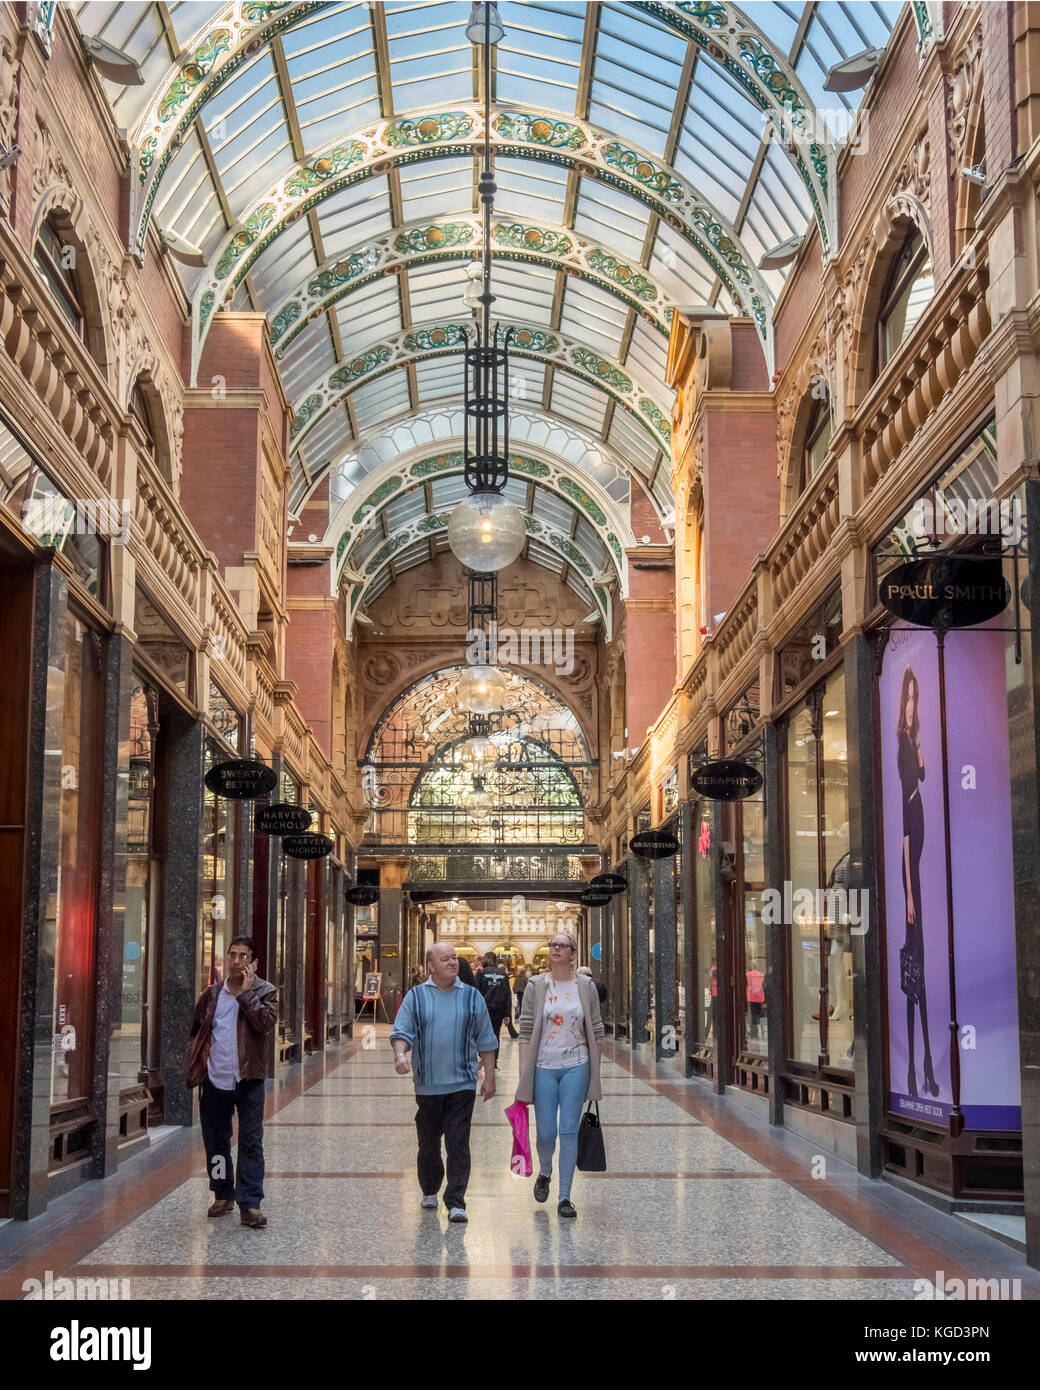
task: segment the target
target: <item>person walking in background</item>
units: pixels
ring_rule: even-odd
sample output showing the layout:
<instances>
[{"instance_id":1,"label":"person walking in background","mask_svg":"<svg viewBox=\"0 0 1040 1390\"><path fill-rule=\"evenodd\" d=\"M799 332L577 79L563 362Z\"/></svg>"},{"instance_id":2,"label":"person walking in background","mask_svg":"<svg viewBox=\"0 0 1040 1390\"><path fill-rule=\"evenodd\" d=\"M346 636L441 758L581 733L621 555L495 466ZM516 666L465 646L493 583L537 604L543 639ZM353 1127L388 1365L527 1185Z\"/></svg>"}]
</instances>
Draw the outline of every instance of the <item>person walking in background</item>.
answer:
<instances>
[{"instance_id":1,"label":"person walking in background","mask_svg":"<svg viewBox=\"0 0 1040 1390\"><path fill-rule=\"evenodd\" d=\"M576 974L587 978L596 990L601 1008L606 999L607 991L605 984L595 981L591 969L586 966L578 967Z\"/></svg>"},{"instance_id":2,"label":"person walking in background","mask_svg":"<svg viewBox=\"0 0 1040 1390\"><path fill-rule=\"evenodd\" d=\"M479 978L477 987L484 999L495 1035L495 1065L497 1069L501 1025L510 1015L511 998L508 975L503 967L499 965L498 960L494 953L490 952L483 957L483 971Z\"/></svg>"},{"instance_id":3,"label":"person walking in background","mask_svg":"<svg viewBox=\"0 0 1040 1390\"><path fill-rule=\"evenodd\" d=\"M458 956L458 977L463 983L471 987L476 988L476 977L472 968L464 956Z\"/></svg>"},{"instance_id":4,"label":"person walking in background","mask_svg":"<svg viewBox=\"0 0 1040 1390\"><path fill-rule=\"evenodd\" d=\"M604 1036L597 991L589 978L574 974L578 945L570 934L558 932L550 940L550 970L530 983L525 992L520 1023L520 1077L515 1096L517 1102L534 1103L539 1171L534 1188L535 1201L544 1202L548 1199L556 1141L559 1134L559 1168L558 1215L573 1219L577 1214L570 1197L577 1156L578 1130L584 1101L601 1099L599 1040Z\"/></svg>"},{"instance_id":5,"label":"person walking in background","mask_svg":"<svg viewBox=\"0 0 1040 1390\"><path fill-rule=\"evenodd\" d=\"M521 966L518 970L513 985L513 994L515 998L516 1021L519 1022L521 1013L523 996L530 979L530 975L526 966Z\"/></svg>"},{"instance_id":6,"label":"person walking in background","mask_svg":"<svg viewBox=\"0 0 1040 1390\"><path fill-rule=\"evenodd\" d=\"M268 1222L259 1209L264 1195L263 1117L265 1080L267 1073L267 1037L276 1027L278 1002L276 986L258 977L252 939L244 935L233 938L225 959L225 979L208 987L199 998L194 1011L186 1081L189 1087L198 1085L200 1119L213 1200L207 1215L216 1218L230 1213L238 1200L242 1226L261 1230ZM232 1117L237 1109L239 1126L237 1186L231 1151Z\"/></svg>"},{"instance_id":7,"label":"person walking in background","mask_svg":"<svg viewBox=\"0 0 1040 1390\"><path fill-rule=\"evenodd\" d=\"M443 1196L452 1223L467 1222L465 1196L471 1169L470 1132L477 1077L477 1052L485 1073L480 1092L485 1103L495 1095L494 1061L496 1037L481 994L458 979L459 958L451 944L437 942L427 951L426 966L429 978L405 995L390 1036L397 1075L406 1076L413 1068L417 1108L415 1120L418 1140L417 1168L423 1210L436 1210L445 1168L440 1147L443 1139L447 1156L447 1182Z\"/></svg>"}]
</instances>

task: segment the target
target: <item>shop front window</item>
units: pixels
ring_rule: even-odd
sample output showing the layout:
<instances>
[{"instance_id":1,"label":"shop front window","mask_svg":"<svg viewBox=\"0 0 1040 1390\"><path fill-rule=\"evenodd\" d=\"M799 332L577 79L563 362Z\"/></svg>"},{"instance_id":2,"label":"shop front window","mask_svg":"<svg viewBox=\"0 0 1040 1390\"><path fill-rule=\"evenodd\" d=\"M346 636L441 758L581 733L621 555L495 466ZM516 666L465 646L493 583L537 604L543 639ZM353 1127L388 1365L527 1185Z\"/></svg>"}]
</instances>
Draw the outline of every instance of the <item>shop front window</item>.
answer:
<instances>
[{"instance_id":1,"label":"shop front window","mask_svg":"<svg viewBox=\"0 0 1040 1390\"><path fill-rule=\"evenodd\" d=\"M135 687L131 695L127 857L123 941L122 984L120 1019L112 1041L112 1064L118 1069L120 1090L126 1090L157 1070L157 1015L159 966L157 945L151 927L159 921L159 865L154 861L156 754L158 711L156 696L142 684Z\"/></svg>"},{"instance_id":2,"label":"shop front window","mask_svg":"<svg viewBox=\"0 0 1040 1390\"><path fill-rule=\"evenodd\" d=\"M852 972L850 899L847 893L850 855L844 674L840 670L792 711L786 733L787 805L787 850L790 905L791 1056L797 1062L814 1065L821 1063L849 1070L852 1066Z\"/></svg>"},{"instance_id":3,"label":"shop front window","mask_svg":"<svg viewBox=\"0 0 1040 1390\"><path fill-rule=\"evenodd\" d=\"M714 1001L717 996L716 927L714 895L714 862L715 848L712 835L712 802L695 802L693 812L694 844L691 848L696 924L695 995L692 1017L692 1041L705 1045L714 1045Z\"/></svg>"},{"instance_id":4,"label":"shop front window","mask_svg":"<svg viewBox=\"0 0 1040 1390\"><path fill-rule=\"evenodd\" d=\"M51 1105L88 1098L92 1087L96 961L95 947L99 859L103 684L100 642L94 633L69 610L65 620L65 671L53 671L54 686L64 687L58 838L58 878L55 892L49 899L41 950L53 960Z\"/></svg>"},{"instance_id":5,"label":"shop front window","mask_svg":"<svg viewBox=\"0 0 1040 1390\"><path fill-rule=\"evenodd\" d=\"M766 887L765 850L765 809L763 800L749 799L739 804L739 814L742 825L742 920L744 1019L744 1051L756 1056L766 1057L768 1036L767 1004L764 989L766 962L766 933L762 918L763 891ZM748 760L753 766L761 761L749 755Z\"/></svg>"}]
</instances>

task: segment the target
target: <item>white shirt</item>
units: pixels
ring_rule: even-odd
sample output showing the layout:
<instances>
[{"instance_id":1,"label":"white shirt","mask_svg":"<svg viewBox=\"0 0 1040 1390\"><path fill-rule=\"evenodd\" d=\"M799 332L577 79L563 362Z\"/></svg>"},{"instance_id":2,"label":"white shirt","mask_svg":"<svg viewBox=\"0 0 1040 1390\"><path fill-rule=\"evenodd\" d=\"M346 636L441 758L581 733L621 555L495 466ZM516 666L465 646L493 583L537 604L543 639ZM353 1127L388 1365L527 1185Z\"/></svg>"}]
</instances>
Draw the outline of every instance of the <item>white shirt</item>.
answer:
<instances>
[{"instance_id":1,"label":"white shirt","mask_svg":"<svg viewBox=\"0 0 1040 1390\"><path fill-rule=\"evenodd\" d=\"M239 1008L237 997L230 994L226 981L217 998L212 1030L212 1041L208 1064L209 1080L215 1088L225 1091L232 1091L240 1079L237 1038L237 1025Z\"/></svg>"},{"instance_id":2,"label":"white shirt","mask_svg":"<svg viewBox=\"0 0 1040 1390\"><path fill-rule=\"evenodd\" d=\"M544 1015L536 1065L544 1069L557 1069L575 1067L589 1060L589 1053L585 1035L584 1012L576 980L557 981L550 976L546 987Z\"/></svg>"}]
</instances>

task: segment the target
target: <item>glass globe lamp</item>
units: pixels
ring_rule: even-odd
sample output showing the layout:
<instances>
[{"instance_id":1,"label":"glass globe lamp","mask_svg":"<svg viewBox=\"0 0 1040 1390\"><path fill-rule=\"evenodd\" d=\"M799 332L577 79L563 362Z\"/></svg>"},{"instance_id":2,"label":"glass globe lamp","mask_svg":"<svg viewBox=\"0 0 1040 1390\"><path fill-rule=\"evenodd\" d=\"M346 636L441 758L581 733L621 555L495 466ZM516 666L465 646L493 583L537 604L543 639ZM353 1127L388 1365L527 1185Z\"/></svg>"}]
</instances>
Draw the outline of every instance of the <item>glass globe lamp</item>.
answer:
<instances>
[{"instance_id":1,"label":"glass globe lamp","mask_svg":"<svg viewBox=\"0 0 1040 1390\"><path fill-rule=\"evenodd\" d=\"M519 555L527 538L523 512L498 492L474 493L455 507L448 520L447 537L451 550L463 565L478 572L494 572L513 562Z\"/></svg>"},{"instance_id":2,"label":"glass globe lamp","mask_svg":"<svg viewBox=\"0 0 1040 1390\"><path fill-rule=\"evenodd\" d=\"M460 678L457 693L458 703L462 708L479 715L487 715L501 710L506 692L506 678L501 671L493 667L477 665L468 668Z\"/></svg>"},{"instance_id":3,"label":"glass globe lamp","mask_svg":"<svg viewBox=\"0 0 1040 1390\"><path fill-rule=\"evenodd\" d=\"M490 739L482 735L477 735L467 740L461 747L459 751L459 759L466 768L479 768L494 758L496 754L495 746Z\"/></svg>"}]
</instances>

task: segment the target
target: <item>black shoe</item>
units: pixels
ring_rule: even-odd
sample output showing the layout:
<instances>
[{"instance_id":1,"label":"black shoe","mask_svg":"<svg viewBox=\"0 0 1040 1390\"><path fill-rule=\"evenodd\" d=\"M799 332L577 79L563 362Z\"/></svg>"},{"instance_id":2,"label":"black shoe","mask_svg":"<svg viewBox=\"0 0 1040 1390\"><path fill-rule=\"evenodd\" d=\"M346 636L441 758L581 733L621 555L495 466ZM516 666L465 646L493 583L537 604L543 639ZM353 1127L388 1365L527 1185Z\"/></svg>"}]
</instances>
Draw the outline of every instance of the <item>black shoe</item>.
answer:
<instances>
[{"instance_id":1,"label":"black shoe","mask_svg":"<svg viewBox=\"0 0 1040 1390\"><path fill-rule=\"evenodd\" d=\"M534 1197L537 1202L544 1203L547 1201L550 1189L550 1177L539 1174L534 1185Z\"/></svg>"},{"instance_id":2,"label":"black shoe","mask_svg":"<svg viewBox=\"0 0 1040 1390\"><path fill-rule=\"evenodd\" d=\"M576 1218L576 1210L570 1200L566 1199L559 1202L558 1207L558 1216L562 1218Z\"/></svg>"}]
</instances>

